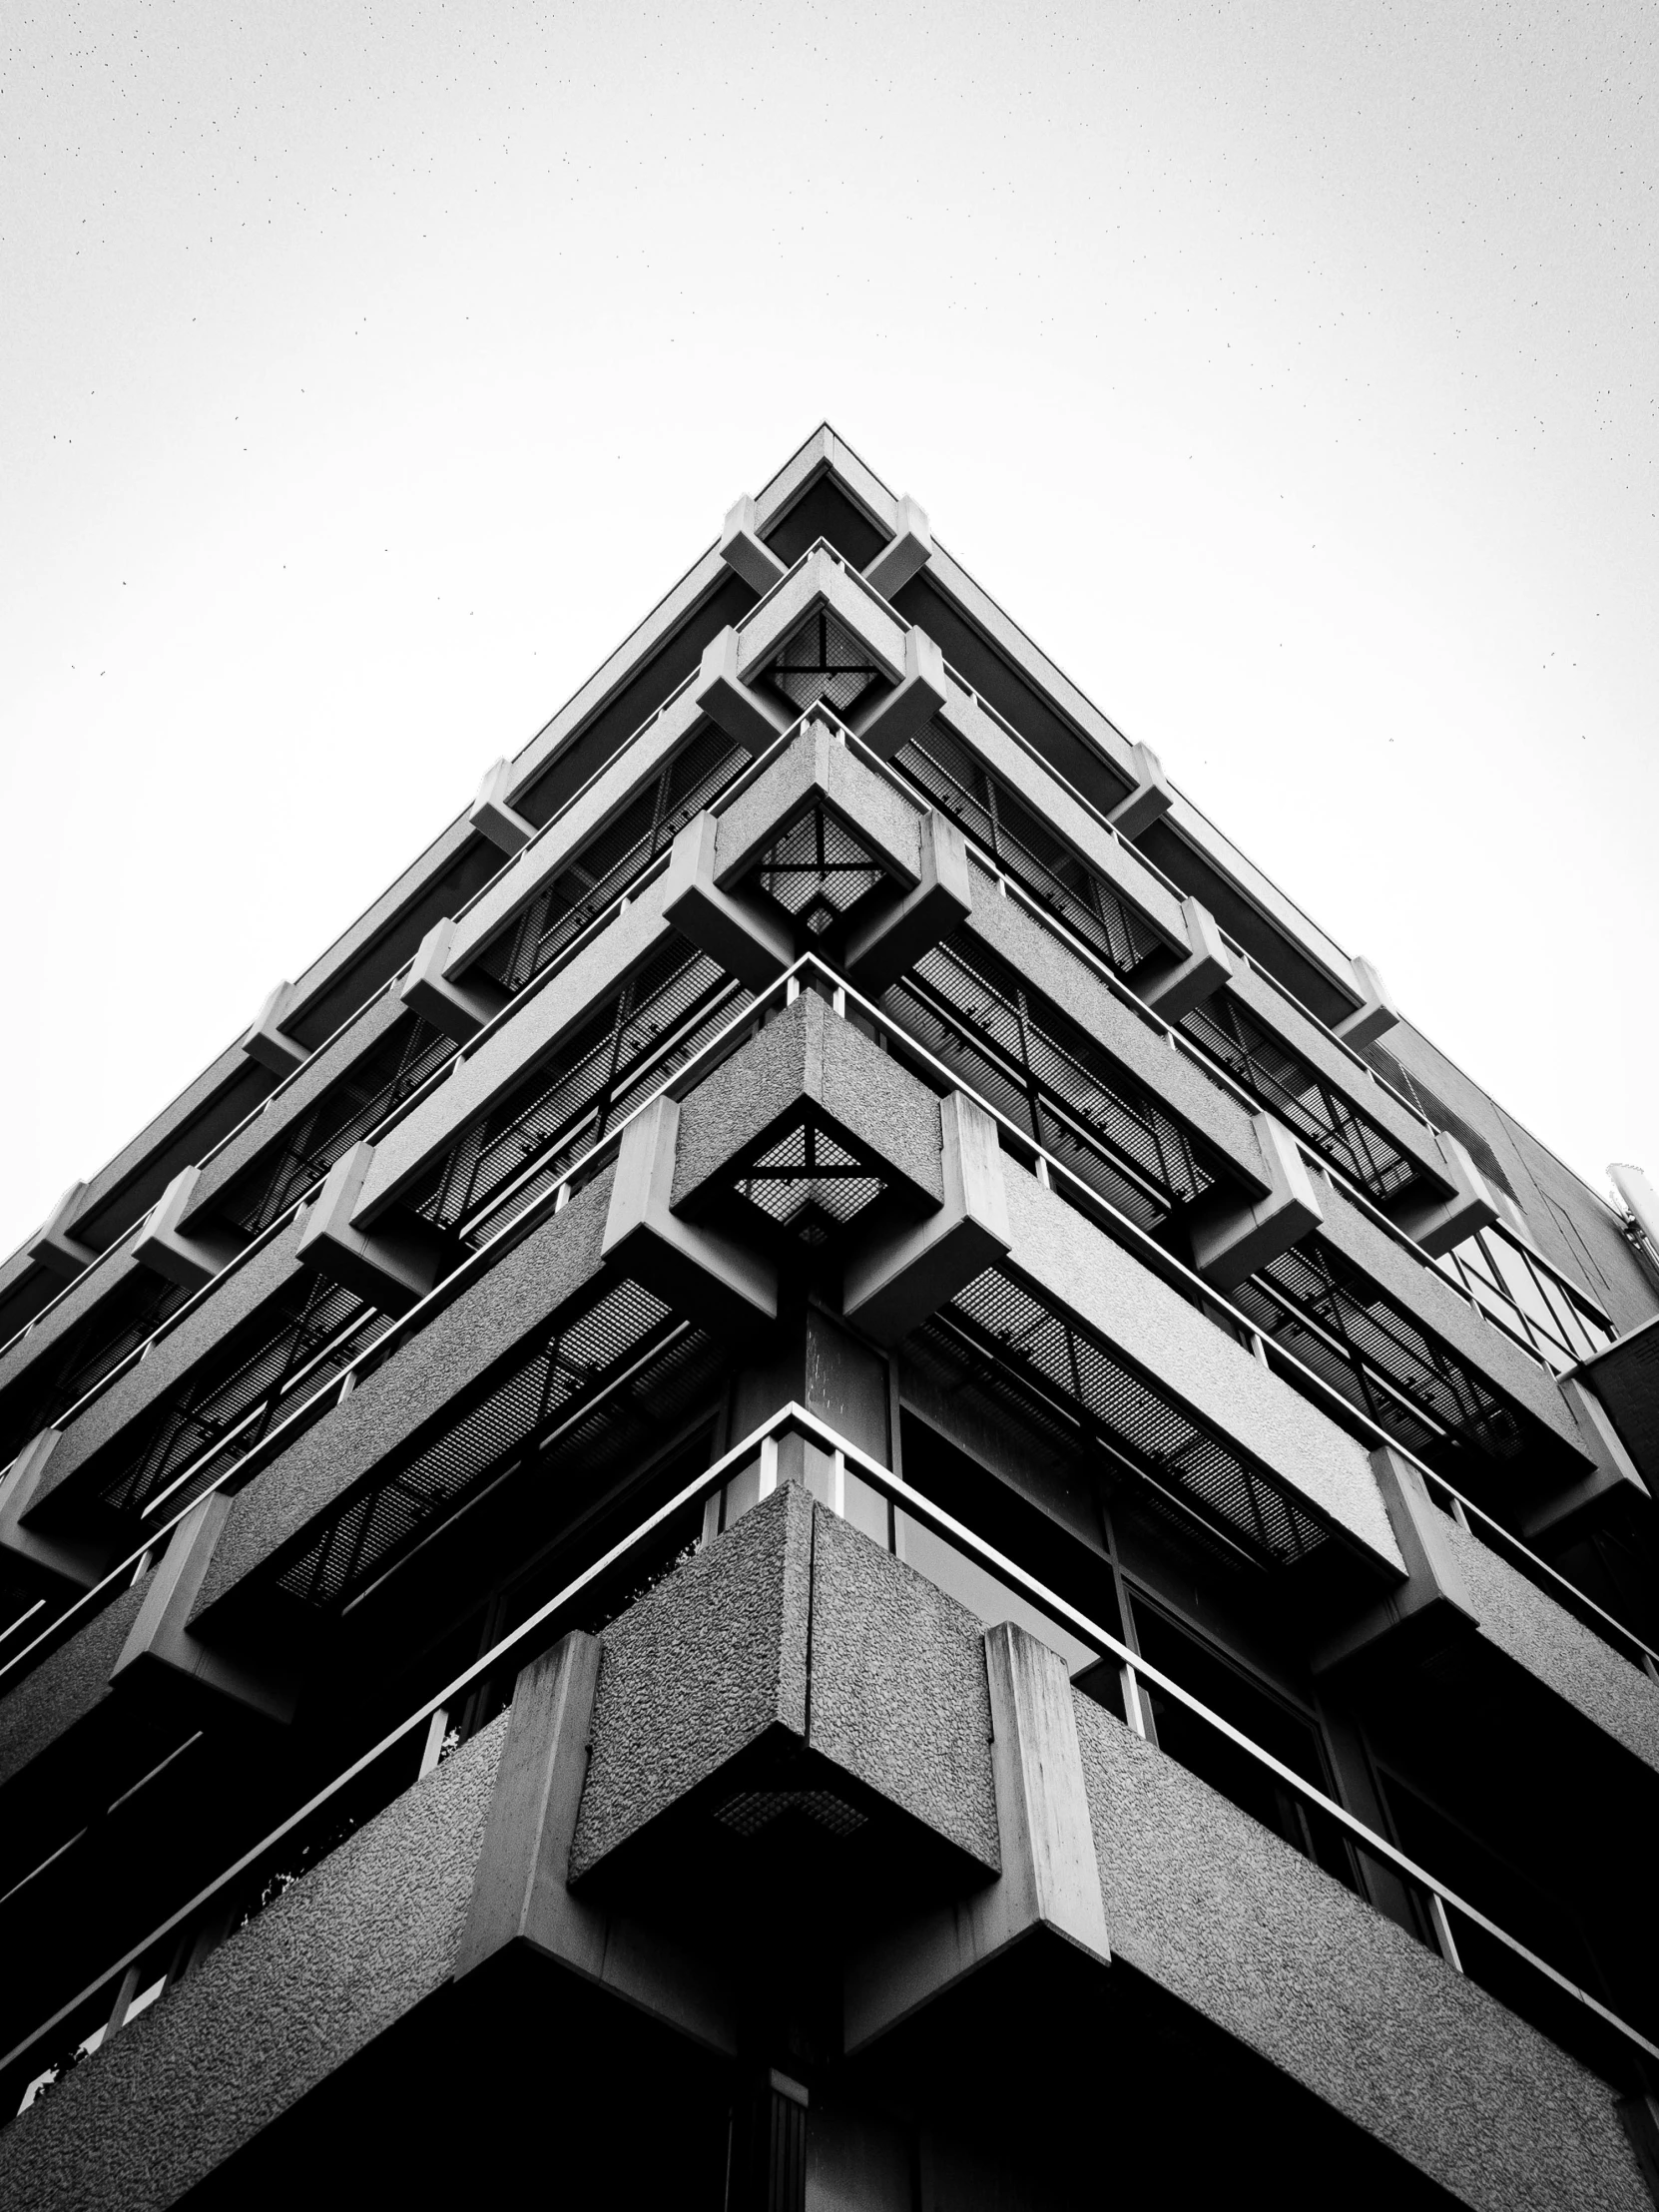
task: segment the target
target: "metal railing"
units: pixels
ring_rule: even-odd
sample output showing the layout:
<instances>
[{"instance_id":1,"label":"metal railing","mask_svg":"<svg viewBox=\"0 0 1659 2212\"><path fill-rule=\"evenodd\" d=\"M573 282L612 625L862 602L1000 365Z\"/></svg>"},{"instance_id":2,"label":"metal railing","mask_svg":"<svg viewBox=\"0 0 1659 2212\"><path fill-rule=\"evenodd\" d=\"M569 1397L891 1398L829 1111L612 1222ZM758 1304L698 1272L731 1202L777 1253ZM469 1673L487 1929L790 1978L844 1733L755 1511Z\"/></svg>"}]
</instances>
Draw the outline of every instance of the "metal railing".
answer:
<instances>
[{"instance_id":1,"label":"metal railing","mask_svg":"<svg viewBox=\"0 0 1659 2212\"><path fill-rule=\"evenodd\" d=\"M1429 1482L1460 1498L1449 1483L1297 1355L1265 1338L1255 1321L1166 1250L1076 1173L814 955L807 954L738 1014L689 1061L673 1070L567 1169L554 1187L535 1190L518 1209L492 1225L475 1250L413 1307L396 1319L337 1376L272 1425L252 1447L213 1472L200 1462L185 1470L192 1505L236 1475L245 1484L477 1278L610 1163L627 1128L662 1095L683 1095L701 1081L780 1005L790 1003L805 985L817 988L843 1016L849 1007L936 1091L962 1090L992 1117L1010 1154L1291 1385L1363 1441L1401 1449ZM96 1584L37 1630L30 1643L0 1662L0 1692L33 1655L44 1656L74 1625L112 1599L191 1508L185 1505L159 1524ZM1547 1595L1573 1589L1575 1615L1643 1671L1659 1679L1659 1655L1505 1530L1503 1553ZM1483 1524L1500 1525L1462 1499ZM218 1455L229 1438L210 1448Z\"/></svg>"},{"instance_id":2,"label":"metal railing","mask_svg":"<svg viewBox=\"0 0 1659 2212\"><path fill-rule=\"evenodd\" d=\"M159 1995L193 1930L230 1932L226 1905L253 1892L256 1906L286 1886L285 1863L314 1864L330 1847L438 1765L452 1712L510 1660L519 1667L546 1649L615 1572L669 1532L685 1533L698 1510L759 1460L758 1496L765 1493L768 1450L775 1471L779 1437L796 1432L880 1495L892 1512L925 1525L943 1545L1021 1600L1062 1634L1117 1670L1128 1726L1147 1734L1141 1700L1153 1687L1254 1762L1309 1812L1340 1830L1361 1861L1384 1868L1416 1903L1448 1968L1464 1971L1456 1936L1464 1926L1493 1942L1535 2003L1519 2006L1507 1986L1501 2000L1520 2011L1537 2011L1556 2040L1564 2019L1578 2055L1618 2085L1653 2086L1659 2046L1330 1796L942 1507L792 1400L672 1494L520 1623L407 1716L26 2035L0 2061L0 2108L13 2112L77 2036L87 2045L122 2025L123 1992Z\"/></svg>"}]
</instances>

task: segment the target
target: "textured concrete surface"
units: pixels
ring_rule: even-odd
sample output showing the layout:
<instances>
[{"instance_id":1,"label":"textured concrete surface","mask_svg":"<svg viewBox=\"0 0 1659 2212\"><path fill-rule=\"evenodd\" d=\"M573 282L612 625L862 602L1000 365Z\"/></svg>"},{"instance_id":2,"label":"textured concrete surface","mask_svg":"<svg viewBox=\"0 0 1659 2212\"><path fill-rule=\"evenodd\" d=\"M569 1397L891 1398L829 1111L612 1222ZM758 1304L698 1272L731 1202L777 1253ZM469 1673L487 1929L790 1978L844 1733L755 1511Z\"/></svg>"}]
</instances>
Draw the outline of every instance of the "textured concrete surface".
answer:
<instances>
[{"instance_id":1,"label":"textured concrete surface","mask_svg":"<svg viewBox=\"0 0 1659 2212\"><path fill-rule=\"evenodd\" d=\"M213 1209L231 1184L255 1163L287 1138L328 1089L347 1076L402 1021L410 1020L407 1009L394 994L382 992L308 1060L283 1089L274 1094L262 1112L228 1144L204 1164L184 1220L186 1227Z\"/></svg>"},{"instance_id":2,"label":"textured concrete surface","mask_svg":"<svg viewBox=\"0 0 1659 2212\"><path fill-rule=\"evenodd\" d=\"M192 1619L198 1619L274 1551L442 1411L465 1385L546 1325L555 1309L597 1277L611 1178L608 1170L471 1285L350 1394L262 1470L237 1496Z\"/></svg>"},{"instance_id":3,"label":"textured concrete surface","mask_svg":"<svg viewBox=\"0 0 1659 2212\"><path fill-rule=\"evenodd\" d=\"M222 1345L230 1334L294 1285L301 1273L294 1258L301 1222L294 1220L216 1281L208 1297L155 1345L151 1353L114 1382L65 1431L46 1466L36 1504L108 1453L112 1460L133 1447L127 1426L170 1395L200 1362Z\"/></svg>"},{"instance_id":4,"label":"textured concrete surface","mask_svg":"<svg viewBox=\"0 0 1659 2212\"><path fill-rule=\"evenodd\" d=\"M550 1057L570 1030L588 1017L598 999L621 983L629 971L675 934L660 913L664 878L660 876L644 889L638 900L597 935L541 988L519 1000L510 1016L474 1050L452 1063L450 1076L379 1140L353 1218L366 1226L481 1113Z\"/></svg>"},{"instance_id":5,"label":"textured concrete surface","mask_svg":"<svg viewBox=\"0 0 1659 2212\"><path fill-rule=\"evenodd\" d=\"M954 1600L824 1507L815 1507L812 1601L810 1745L994 1872L1001 1865L990 1750L991 1723L982 1623Z\"/></svg>"},{"instance_id":6,"label":"textured concrete surface","mask_svg":"<svg viewBox=\"0 0 1659 2212\"><path fill-rule=\"evenodd\" d=\"M682 1101L672 1203L675 1208L694 1202L702 1184L719 1177L741 1148L787 1117L798 1099L815 1103L825 1118L880 1159L924 1198L940 1204L944 1195L938 1098L861 1032L834 1014L822 996L808 990L718 1068Z\"/></svg>"},{"instance_id":7,"label":"textured concrete surface","mask_svg":"<svg viewBox=\"0 0 1659 2212\"><path fill-rule=\"evenodd\" d=\"M618 1845L773 1728L804 1739L807 1728L807 1683L814 1507L800 1485L785 1485L677 1570L605 1631L588 1772L569 1865L573 1883Z\"/></svg>"},{"instance_id":8,"label":"textured concrete surface","mask_svg":"<svg viewBox=\"0 0 1659 2212\"><path fill-rule=\"evenodd\" d=\"M1175 1399L1206 1417L1275 1475L1399 1576L1404 1567L1365 1448L1064 1202L1005 1156L1004 1181L1013 1243L1009 1260L1159 1382Z\"/></svg>"},{"instance_id":9,"label":"textured concrete surface","mask_svg":"<svg viewBox=\"0 0 1659 2212\"><path fill-rule=\"evenodd\" d=\"M895 681L903 674L904 628L885 602L831 556L821 550L809 553L780 588L738 626L740 674L751 682L758 670L821 602L868 648L872 657Z\"/></svg>"},{"instance_id":10,"label":"textured concrete surface","mask_svg":"<svg viewBox=\"0 0 1659 2212\"><path fill-rule=\"evenodd\" d=\"M1033 988L1087 1032L1105 1054L1218 1153L1251 1188L1262 1188L1261 1162L1249 1110L1172 1040L1163 1026L1119 996L1028 909L1013 897L978 897L964 927L1017 969Z\"/></svg>"},{"instance_id":11,"label":"textured concrete surface","mask_svg":"<svg viewBox=\"0 0 1659 2212\"><path fill-rule=\"evenodd\" d=\"M1445 1518L1442 1533L1450 1545L1483 1636L1541 1684L1649 1767L1659 1770L1659 1686L1473 1535Z\"/></svg>"},{"instance_id":12,"label":"textured concrete surface","mask_svg":"<svg viewBox=\"0 0 1659 2212\"><path fill-rule=\"evenodd\" d=\"M505 1715L384 1811L210 1955L198 1972L179 1985L0 2134L0 2200L12 2207L138 2208L169 2204L448 1978L463 1930L506 1726Z\"/></svg>"},{"instance_id":13,"label":"textured concrete surface","mask_svg":"<svg viewBox=\"0 0 1659 2212\"><path fill-rule=\"evenodd\" d=\"M749 865L753 864L779 829L816 795L823 798L847 823L875 857L889 861L901 871L906 889L920 878L919 807L835 738L827 723L810 722L749 786L719 812L715 877L722 887L733 888Z\"/></svg>"},{"instance_id":14,"label":"textured concrete surface","mask_svg":"<svg viewBox=\"0 0 1659 2212\"><path fill-rule=\"evenodd\" d=\"M1567 1445L1582 1452L1581 1434L1551 1375L1492 1324L1434 1268L1417 1259L1412 1250L1394 1240L1347 1197L1330 1176L1314 1172L1325 1219L1320 1238L1365 1274L1458 1356L1474 1374L1524 1409Z\"/></svg>"},{"instance_id":15,"label":"textured concrete surface","mask_svg":"<svg viewBox=\"0 0 1659 2212\"><path fill-rule=\"evenodd\" d=\"M1651 1322L1623 1340L1587 1369L1584 1378L1610 1413L1618 1432L1651 1490L1659 1492L1659 1322Z\"/></svg>"},{"instance_id":16,"label":"textured concrete surface","mask_svg":"<svg viewBox=\"0 0 1659 2212\"><path fill-rule=\"evenodd\" d=\"M109 1677L147 1592L143 1584L130 1587L87 1621L85 1625L0 1698L0 1786L8 1782L103 1703L109 1694Z\"/></svg>"},{"instance_id":17,"label":"textured concrete surface","mask_svg":"<svg viewBox=\"0 0 1659 2212\"><path fill-rule=\"evenodd\" d=\"M1238 1809L1081 1696L1077 1718L1109 1930L1116 1954L1312 2090L1467 2203L1496 2212L1652 2212L1608 2088L1510 2012Z\"/></svg>"}]
</instances>

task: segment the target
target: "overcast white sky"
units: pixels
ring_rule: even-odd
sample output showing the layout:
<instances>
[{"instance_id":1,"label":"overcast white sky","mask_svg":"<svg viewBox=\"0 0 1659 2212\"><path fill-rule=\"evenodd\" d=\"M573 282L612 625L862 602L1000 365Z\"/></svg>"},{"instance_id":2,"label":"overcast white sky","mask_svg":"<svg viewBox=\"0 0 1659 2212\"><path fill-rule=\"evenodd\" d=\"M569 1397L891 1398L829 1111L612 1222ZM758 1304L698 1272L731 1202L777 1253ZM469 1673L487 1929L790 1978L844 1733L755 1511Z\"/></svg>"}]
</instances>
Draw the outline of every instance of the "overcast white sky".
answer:
<instances>
[{"instance_id":1,"label":"overcast white sky","mask_svg":"<svg viewBox=\"0 0 1659 2212\"><path fill-rule=\"evenodd\" d=\"M1345 945L1376 958L1410 1016L1600 1188L1610 1157L1659 1166L1656 524L1656 11L1647 5L1397 4L731 7L355 4L79 6L56 0L0 22L0 943L4 943L0 1249L8 1249L249 1021L270 985L300 970L469 796L487 762L520 746L714 536L722 513L827 415L1100 705Z\"/></svg>"}]
</instances>

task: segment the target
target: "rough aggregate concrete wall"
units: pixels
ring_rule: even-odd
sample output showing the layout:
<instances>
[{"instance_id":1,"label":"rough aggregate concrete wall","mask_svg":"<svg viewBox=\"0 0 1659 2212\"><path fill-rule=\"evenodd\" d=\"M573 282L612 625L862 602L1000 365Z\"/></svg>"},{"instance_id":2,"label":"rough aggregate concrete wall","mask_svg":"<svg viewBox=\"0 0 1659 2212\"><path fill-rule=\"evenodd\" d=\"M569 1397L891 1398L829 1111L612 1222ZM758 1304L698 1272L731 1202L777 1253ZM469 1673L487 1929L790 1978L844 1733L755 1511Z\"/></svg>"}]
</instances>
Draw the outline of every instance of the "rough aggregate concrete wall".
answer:
<instances>
[{"instance_id":1,"label":"rough aggregate concrete wall","mask_svg":"<svg viewBox=\"0 0 1659 2212\"><path fill-rule=\"evenodd\" d=\"M1494 2000L1246 1815L1081 1696L1075 1704L1108 1927L1115 1953L1300 2082L1463 2200L1491 2212L1652 2212L1608 2088Z\"/></svg>"},{"instance_id":2,"label":"rough aggregate concrete wall","mask_svg":"<svg viewBox=\"0 0 1659 2212\"><path fill-rule=\"evenodd\" d=\"M129 1587L11 1689L0 1703L0 1785L9 1781L98 1707L109 1694L109 1677L147 1592L144 1584Z\"/></svg>"},{"instance_id":3,"label":"rough aggregate concrete wall","mask_svg":"<svg viewBox=\"0 0 1659 2212\"><path fill-rule=\"evenodd\" d=\"M296 1219L240 1265L219 1278L206 1299L90 1406L66 1431L47 1461L38 1497L43 1499L107 1449L116 1456L131 1445L123 1431L177 1388L199 1362L222 1345L230 1334L293 1286L300 1273L294 1256L302 1221Z\"/></svg>"},{"instance_id":4,"label":"rough aggregate concrete wall","mask_svg":"<svg viewBox=\"0 0 1659 2212\"><path fill-rule=\"evenodd\" d=\"M236 1498L193 1613L196 1619L274 1551L450 1403L457 1391L545 1325L558 1306L596 1278L612 1179L608 1170L478 1279L340 1403L266 1467Z\"/></svg>"},{"instance_id":5,"label":"rough aggregate concrete wall","mask_svg":"<svg viewBox=\"0 0 1659 2212\"><path fill-rule=\"evenodd\" d=\"M463 1930L506 1727L503 1716L319 1864L124 2031L0 2134L0 2201L10 2206L75 2206L78 2212L133 2212L170 2203L441 1984L449 1976Z\"/></svg>"},{"instance_id":6,"label":"rough aggregate concrete wall","mask_svg":"<svg viewBox=\"0 0 1659 2212\"><path fill-rule=\"evenodd\" d=\"M982 1624L974 1615L830 1511L814 1506L809 1743L811 1747L952 1842L992 1872L1001 1866L990 1750L991 1724Z\"/></svg>"},{"instance_id":7,"label":"rough aggregate concrete wall","mask_svg":"<svg viewBox=\"0 0 1659 2212\"><path fill-rule=\"evenodd\" d=\"M671 1203L677 1207L692 1200L703 1184L722 1175L734 1156L801 1100L812 1102L935 1203L943 1199L940 1117L937 1096L848 1023L837 1017L818 993L807 991L716 1069L682 1101Z\"/></svg>"},{"instance_id":8,"label":"rough aggregate concrete wall","mask_svg":"<svg viewBox=\"0 0 1659 2212\"><path fill-rule=\"evenodd\" d=\"M1473 1535L1447 1521L1442 1537L1451 1545L1483 1635L1531 1675L1648 1766L1659 1770L1659 1687Z\"/></svg>"},{"instance_id":9,"label":"rough aggregate concrete wall","mask_svg":"<svg viewBox=\"0 0 1659 2212\"><path fill-rule=\"evenodd\" d=\"M1402 1576L1405 1569L1366 1452L1359 1443L1060 1199L1004 1155L1003 1174L1012 1234L1010 1261L1167 1386L1173 1396L1203 1414L1320 1511Z\"/></svg>"},{"instance_id":10,"label":"rough aggregate concrete wall","mask_svg":"<svg viewBox=\"0 0 1659 2212\"><path fill-rule=\"evenodd\" d=\"M919 802L908 799L834 738L825 724L810 724L752 784L718 811L717 878L724 880L729 869L743 864L805 801L820 794L855 829L873 838L876 850L900 862L912 883L920 876Z\"/></svg>"},{"instance_id":11,"label":"rough aggregate concrete wall","mask_svg":"<svg viewBox=\"0 0 1659 2212\"><path fill-rule=\"evenodd\" d=\"M572 1881L769 1730L780 1727L801 1738L806 1734L813 1526L811 1498L792 1483L773 1493L607 1628L592 1725L590 1759L569 1866Z\"/></svg>"}]
</instances>

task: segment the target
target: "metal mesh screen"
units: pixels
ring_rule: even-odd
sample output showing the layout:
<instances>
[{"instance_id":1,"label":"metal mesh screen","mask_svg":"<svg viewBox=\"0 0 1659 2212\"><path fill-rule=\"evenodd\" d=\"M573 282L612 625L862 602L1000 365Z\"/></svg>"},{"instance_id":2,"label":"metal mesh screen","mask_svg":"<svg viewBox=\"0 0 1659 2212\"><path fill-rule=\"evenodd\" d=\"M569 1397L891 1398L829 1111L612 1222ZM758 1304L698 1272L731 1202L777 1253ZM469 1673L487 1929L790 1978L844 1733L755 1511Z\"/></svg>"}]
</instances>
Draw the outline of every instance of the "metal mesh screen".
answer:
<instances>
[{"instance_id":1,"label":"metal mesh screen","mask_svg":"<svg viewBox=\"0 0 1659 2212\"><path fill-rule=\"evenodd\" d=\"M763 1154L739 1171L737 1189L771 1219L809 1243L825 1243L834 1230L855 1218L884 1191L884 1179L828 1133L807 1120L769 1144Z\"/></svg>"},{"instance_id":2,"label":"metal mesh screen","mask_svg":"<svg viewBox=\"0 0 1659 2212\"><path fill-rule=\"evenodd\" d=\"M325 1387L386 1327L386 1318L340 1287L318 1276L308 1276L230 1338L161 1408L133 1424L128 1434L133 1448L99 1484L99 1497L118 1511L138 1511L213 1446L221 1446L236 1458L251 1450L288 1399ZM233 1438L228 1432L247 1421Z\"/></svg>"},{"instance_id":3,"label":"metal mesh screen","mask_svg":"<svg viewBox=\"0 0 1659 2212\"><path fill-rule=\"evenodd\" d=\"M537 1071L470 1127L411 1196L413 1209L439 1227L462 1229L483 1209L510 1191L527 1195L557 1179L571 1159L599 1139L618 1113L626 1112L635 1089L660 1080L748 1001L750 994L729 982L718 962L676 940L666 944L578 1027Z\"/></svg>"},{"instance_id":4,"label":"metal mesh screen","mask_svg":"<svg viewBox=\"0 0 1659 2212\"><path fill-rule=\"evenodd\" d=\"M763 853L757 871L761 888L818 935L885 878L883 869L839 818L818 806L797 819Z\"/></svg>"},{"instance_id":5,"label":"metal mesh screen","mask_svg":"<svg viewBox=\"0 0 1659 2212\"><path fill-rule=\"evenodd\" d=\"M1514 1459L1527 1441L1520 1414L1367 1278L1347 1269L1315 1236L1276 1259L1231 1295L1265 1335L1285 1344L1386 1431L1418 1453L1430 1454L1447 1434L1498 1460Z\"/></svg>"},{"instance_id":6,"label":"metal mesh screen","mask_svg":"<svg viewBox=\"0 0 1659 2212\"><path fill-rule=\"evenodd\" d=\"M994 1400L1000 1393L1023 1410L1047 1398L1051 1430L1061 1408L1073 1413L1080 1426L1106 1439L1168 1493L1265 1563L1283 1563L1303 1556L1329 1540L1329 1532L1314 1514L1282 1491L1230 1441L1180 1406L1093 1331L1073 1320L1006 1268L984 1272L916 1335L937 1355L953 1357L961 1374L963 1344L979 1352L979 1365L962 1378Z\"/></svg>"},{"instance_id":7,"label":"metal mesh screen","mask_svg":"<svg viewBox=\"0 0 1659 2212\"><path fill-rule=\"evenodd\" d=\"M1261 1028L1225 989L1181 1019L1179 1026L1211 1058L1381 1205L1416 1181L1415 1168L1381 1130L1359 1113L1304 1060Z\"/></svg>"},{"instance_id":8,"label":"metal mesh screen","mask_svg":"<svg viewBox=\"0 0 1659 2212\"><path fill-rule=\"evenodd\" d=\"M933 803L952 816L1000 867L1112 966L1127 975L1164 946L1156 931L1085 864L1001 779L990 773L961 741L935 723L899 750L894 763Z\"/></svg>"},{"instance_id":9,"label":"metal mesh screen","mask_svg":"<svg viewBox=\"0 0 1659 2212\"><path fill-rule=\"evenodd\" d=\"M326 1608L340 1605L448 1509L557 1431L560 1462L574 1471L594 1471L628 1452L658 1445L667 1429L706 1398L723 1365L711 1339L674 1323L670 1308L641 1286L625 1280L561 1322L547 1338L401 1465L342 1502L275 1572L277 1587L305 1604ZM635 1364L625 1383L583 1414L580 1406Z\"/></svg>"},{"instance_id":10,"label":"metal mesh screen","mask_svg":"<svg viewBox=\"0 0 1659 2212\"><path fill-rule=\"evenodd\" d=\"M822 606L785 642L767 672L768 678L789 704L801 713L823 701L843 718L882 675L857 641Z\"/></svg>"},{"instance_id":11,"label":"metal mesh screen","mask_svg":"<svg viewBox=\"0 0 1659 2212\"><path fill-rule=\"evenodd\" d=\"M668 846L683 824L707 806L748 761L748 755L710 725L687 742L652 780L527 906L522 916L487 949L478 965L512 991L518 990L553 959Z\"/></svg>"},{"instance_id":12,"label":"metal mesh screen","mask_svg":"<svg viewBox=\"0 0 1659 2212\"><path fill-rule=\"evenodd\" d=\"M1148 1092L1114 1064L1085 1031L1027 988L1018 973L966 930L958 930L919 959L909 975L882 995L882 1009L984 1097L1129 1218L1150 1229L1204 1193L1217 1180L1180 1125Z\"/></svg>"},{"instance_id":13,"label":"metal mesh screen","mask_svg":"<svg viewBox=\"0 0 1659 2212\"><path fill-rule=\"evenodd\" d=\"M55 1362L42 1364L47 1370L38 1388L21 1393L0 1434L0 1466L38 1430L51 1425L153 1334L192 1294L186 1289L138 1268L117 1291L104 1300L70 1333Z\"/></svg>"}]
</instances>

